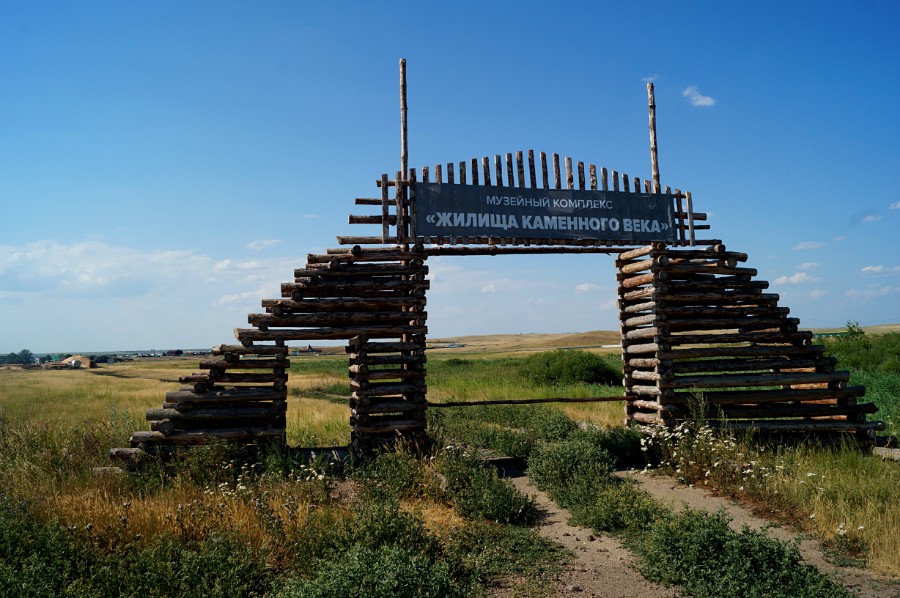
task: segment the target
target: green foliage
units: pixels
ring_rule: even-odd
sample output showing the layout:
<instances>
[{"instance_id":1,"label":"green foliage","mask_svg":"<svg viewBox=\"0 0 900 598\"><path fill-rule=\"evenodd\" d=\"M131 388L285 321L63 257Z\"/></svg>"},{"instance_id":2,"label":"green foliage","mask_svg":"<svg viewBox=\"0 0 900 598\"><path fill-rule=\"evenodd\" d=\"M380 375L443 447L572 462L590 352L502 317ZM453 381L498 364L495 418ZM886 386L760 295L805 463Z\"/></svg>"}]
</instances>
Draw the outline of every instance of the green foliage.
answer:
<instances>
[{"instance_id":1,"label":"green foliage","mask_svg":"<svg viewBox=\"0 0 900 598\"><path fill-rule=\"evenodd\" d=\"M544 352L533 354L521 361L519 368L519 374L532 383L549 385L579 383L615 385L620 383L622 378L621 364L614 364L610 358L585 351L577 350L557 350L549 352Z\"/></svg>"},{"instance_id":2,"label":"green foliage","mask_svg":"<svg viewBox=\"0 0 900 598\"><path fill-rule=\"evenodd\" d=\"M440 470L446 479L446 493L456 509L461 515L471 518L481 518L502 523L523 524L531 524L537 521L539 515L535 501L512 486L509 481L500 479L496 469L451 450L446 452L441 459Z\"/></svg>"},{"instance_id":3,"label":"green foliage","mask_svg":"<svg viewBox=\"0 0 900 598\"><path fill-rule=\"evenodd\" d=\"M397 596L414 597L454 598L468 595L467 583L455 578L447 562L436 562L412 549L395 545L386 545L377 547L355 546L337 558L325 562L313 580L293 579L276 596L280 598L329 598L339 596L352 596L362 598L392 598Z\"/></svg>"},{"instance_id":4,"label":"green foliage","mask_svg":"<svg viewBox=\"0 0 900 598\"><path fill-rule=\"evenodd\" d=\"M533 482L541 489L551 490L564 487L578 478L606 478L613 469L614 460L603 447L583 436L579 436L568 440L541 445L531 455L528 466L528 473Z\"/></svg>"},{"instance_id":5,"label":"green foliage","mask_svg":"<svg viewBox=\"0 0 900 598\"><path fill-rule=\"evenodd\" d=\"M698 596L799 597L845 597L853 595L829 580L810 565L803 563L796 544L785 543L768 537L765 532L745 529L738 534L728 527L729 518L723 513L712 514L690 510L668 515L649 528L637 544L641 561L640 570L649 579L667 584L677 584L690 594Z\"/></svg>"},{"instance_id":6,"label":"green foliage","mask_svg":"<svg viewBox=\"0 0 900 598\"><path fill-rule=\"evenodd\" d=\"M839 367L879 374L900 374L900 333L891 333L871 336L865 335L859 328L857 332L851 332L848 325L848 333L841 337L827 343L827 352L837 357Z\"/></svg>"},{"instance_id":7,"label":"green foliage","mask_svg":"<svg viewBox=\"0 0 900 598\"><path fill-rule=\"evenodd\" d=\"M368 491L381 493L388 497L405 498L424 495L428 489L429 485L426 479L422 461L414 455L403 451L392 451L379 454L373 460L366 462L351 472L350 477L368 485Z\"/></svg>"},{"instance_id":8,"label":"green foliage","mask_svg":"<svg viewBox=\"0 0 900 598\"><path fill-rule=\"evenodd\" d=\"M225 536L215 536L188 546L168 537L163 537L147 546L139 548L123 539L104 551L103 543L90 528L84 529L65 528L54 522L42 523L30 516L26 504L13 502L6 494L0 497L0 595L21 597L40 596L145 596L149 597L180 596L194 597L215 596L260 596L266 594L271 582L271 574L266 565L264 555L255 553L243 543Z\"/></svg>"}]
</instances>

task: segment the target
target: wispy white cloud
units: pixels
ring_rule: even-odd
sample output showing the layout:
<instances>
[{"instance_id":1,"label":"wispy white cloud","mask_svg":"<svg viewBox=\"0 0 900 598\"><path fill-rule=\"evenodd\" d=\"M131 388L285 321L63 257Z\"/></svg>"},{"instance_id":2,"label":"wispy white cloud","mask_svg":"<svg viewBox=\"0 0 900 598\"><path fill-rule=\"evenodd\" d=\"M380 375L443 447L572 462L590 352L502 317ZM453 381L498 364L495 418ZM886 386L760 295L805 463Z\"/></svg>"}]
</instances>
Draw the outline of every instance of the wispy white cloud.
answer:
<instances>
[{"instance_id":1,"label":"wispy white cloud","mask_svg":"<svg viewBox=\"0 0 900 598\"><path fill-rule=\"evenodd\" d=\"M809 294L809 299L817 300L829 294L829 291L821 289L813 289Z\"/></svg>"},{"instance_id":2,"label":"wispy white cloud","mask_svg":"<svg viewBox=\"0 0 900 598\"><path fill-rule=\"evenodd\" d=\"M820 264L816 262L804 262L797 266L797 269L801 271L816 269L820 267Z\"/></svg>"},{"instance_id":3,"label":"wispy white cloud","mask_svg":"<svg viewBox=\"0 0 900 598\"><path fill-rule=\"evenodd\" d=\"M805 242L801 242L793 247L794 250L807 250L818 249L824 247L826 243L815 241L809 241Z\"/></svg>"},{"instance_id":4,"label":"wispy white cloud","mask_svg":"<svg viewBox=\"0 0 900 598\"><path fill-rule=\"evenodd\" d=\"M822 279L811 276L805 272L796 272L795 274L788 276L783 276L776 278L774 282L781 285L788 284L802 284L816 282L820 281Z\"/></svg>"},{"instance_id":5,"label":"wispy white cloud","mask_svg":"<svg viewBox=\"0 0 900 598\"><path fill-rule=\"evenodd\" d=\"M303 217L305 219L315 219L319 217L317 214L303 214L302 218Z\"/></svg>"},{"instance_id":6,"label":"wispy white cloud","mask_svg":"<svg viewBox=\"0 0 900 598\"><path fill-rule=\"evenodd\" d=\"M869 214L871 215L867 215L862 218L862 222L874 222L878 221L882 219L882 215Z\"/></svg>"},{"instance_id":7,"label":"wispy white cloud","mask_svg":"<svg viewBox=\"0 0 900 598\"><path fill-rule=\"evenodd\" d=\"M576 293L581 294L602 290L603 287L599 285L591 283L583 283L576 286L575 289Z\"/></svg>"},{"instance_id":8,"label":"wispy white cloud","mask_svg":"<svg viewBox=\"0 0 900 598\"><path fill-rule=\"evenodd\" d=\"M697 86L692 85L685 88L682 92L683 97L687 98L693 106L706 107L713 106L716 102L712 97L701 94Z\"/></svg>"},{"instance_id":9,"label":"wispy white cloud","mask_svg":"<svg viewBox=\"0 0 900 598\"><path fill-rule=\"evenodd\" d=\"M246 247L251 250L256 251L262 250L267 248L275 246L281 243L281 240L275 239L266 239L262 240L257 240L247 243Z\"/></svg>"},{"instance_id":10,"label":"wispy white cloud","mask_svg":"<svg viewBox=\"0 0 900 598\"><path fill-rule=\"evenodd\" d=\"M659 77L659 75L657 74L653 74L642 78L641 81L645 83L655 82Z\"/></svg>"},{"instance_id":11,"label":"wispy white cloud","mask_svg":"<svg viewBox=\"0 0 900 598\"><path fill-rule=\"evenodd\" d=\"M844 236L837 236L832 239L835 242L840 242L846 240L846 237Z\"/></svg>"},{"instance_id":12,"label":"wispy white cloud","mask_svg":"<svg viewBox=\"0 0 900 598\"><path fill-rule=\"evenodd\" d=\"M862 268L860 272L874 274L881 273L885 271L885 267L882 265L870 265Z\"/></svg>"},{"instance_id":13,"label":"wispy white cloud","mask_svg":"<svg viewBox=\"0 0 900 598\"><path fill-rule=\"evenodd\" d=\"M894 210L900 210L900 201L897 201L890 204L889 209Z\"/></svg>"}]
</instances>

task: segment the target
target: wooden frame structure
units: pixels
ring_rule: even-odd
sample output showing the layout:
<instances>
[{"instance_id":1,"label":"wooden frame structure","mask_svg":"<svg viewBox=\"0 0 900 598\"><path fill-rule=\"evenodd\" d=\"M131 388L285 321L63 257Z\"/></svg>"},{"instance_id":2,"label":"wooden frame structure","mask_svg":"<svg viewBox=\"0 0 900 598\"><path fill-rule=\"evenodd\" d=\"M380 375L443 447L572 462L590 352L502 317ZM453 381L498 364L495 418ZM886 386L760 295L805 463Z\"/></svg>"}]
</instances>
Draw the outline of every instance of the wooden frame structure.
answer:
<instances>
[{"instance_id":1,"label":"wooden frame structure","mask_svg":"<svg viewBox=\"0 0 900 598\"><path fill-rule=\"evenodd\" d=\"M878 409L873 403L859 403L864 387L847 387L848 372L835 370L835 359L823 356L824 347L812 345L812 332L799 330L799 323L757 277L757 270L742 266L748 255L726 249L718 238L696 239L698 231L707 231L706 214L694 212L691 193L665 188L674 198L675 242L638 245L618 240L493 237L422 237L415 229L417 179L449 185L490 185L509 188L600 190L639 194L661 193L656 155L655 108L652 83L649 87L652 181L557 155L530 150L412 169L407 168L405 62L401 61L401 171L376 179L379 196L356 198L355 205L372 207L374 214L349 215L349 223L378 226L380 235L338 237L339 248L308 256L305 267L295 270L293 281L281 284L281 298L262 300L263 313L248 315L249 327L234 330L239 344L216 346L214 359L200 362L200 372L180 378L185 387L167 393L163 408L147 410L152 430L132 434L131 445L157 454L219 438L247 444L263 440L284 442L289 341L346 340L349 359L350 423L354 449L362 453L401 439L414 445L427 442L426 327L427 258L436 255L489 255L535 253L615 253L624 368L625 397L599 397L593 400L624 400L626 423L640 426L673 425L690 417L693 403L702 404L711 425L784 438L813 435L827 441L848 433L867 444L885 424L865 418ZM112 449L114 457L128 457L134 450Z\"/></svg>"}]
</instances>

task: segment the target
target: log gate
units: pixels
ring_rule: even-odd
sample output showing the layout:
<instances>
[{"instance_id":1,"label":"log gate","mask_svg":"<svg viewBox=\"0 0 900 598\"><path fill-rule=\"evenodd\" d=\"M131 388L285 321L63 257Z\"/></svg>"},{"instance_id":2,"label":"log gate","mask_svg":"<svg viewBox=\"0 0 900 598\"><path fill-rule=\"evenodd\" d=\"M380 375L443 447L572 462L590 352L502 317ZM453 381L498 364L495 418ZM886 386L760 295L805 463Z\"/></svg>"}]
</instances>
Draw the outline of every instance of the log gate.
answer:
<instances>
[{"instance_id":1,"label":"log gate","mask_svg":"<svg viewBox=\"0 0 900 598\"><path fill-rule=\"evenodd\" d=\"M214 347L215 359L200 361L201 372L179 378L184 387L167 393L162 408L147 410L151 430L132 433L130 449L112 449L111 456L128 459L137 450L163 455L216 438L247 445L263 440L285 443L289 341L345 340L349 359L350 423L353 449L361 454L398 440L421 445L427 442L426 417L427 402L426 361L428 257L436 255L490 255L540 253L615 253L625 395L591 400L624 400L626 423L638 426L672 426L691 417L692 404L700 400L711 425L789 440L811 436L826 442L849 434L866 445L885 424L865 418L878 407L861 401L866 389L847 385L849 372L836 370L835 358L823 356L824 346L812 345L813 333L799 329L799 322L757 276L757 269L743 266L748 254L729 250L716 238L697 239L698 231L709 231L705 213L694 212L691 193L658 185L653 87L648 85L653 181L553 154L528 150L415 169L406 166L405 62L401 61L401 170L375 180L378 196L356 198L355 205L371 207L375 213L349 216L349 223L378 226L380 235L337 237L340 247L309 255L304 267L296 270L292 281L281 284L281 298L262 300L263 312L248 315L249 328L234 329L238 343ZM417 189L488 187L512 194L525 189L596 191L648 201L659 199L669 203L674 232L668 241L640 243L594 234L592 238L425 234L417 229Z\"/></svg>"}]
</instances>

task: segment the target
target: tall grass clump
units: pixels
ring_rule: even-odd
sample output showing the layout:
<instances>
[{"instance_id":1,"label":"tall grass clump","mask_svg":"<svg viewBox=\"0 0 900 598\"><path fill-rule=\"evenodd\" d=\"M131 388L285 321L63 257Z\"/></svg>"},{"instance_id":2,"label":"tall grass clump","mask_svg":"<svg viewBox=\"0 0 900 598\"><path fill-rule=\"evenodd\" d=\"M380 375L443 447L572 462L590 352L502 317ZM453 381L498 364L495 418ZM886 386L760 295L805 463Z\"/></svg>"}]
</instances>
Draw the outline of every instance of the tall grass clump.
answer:
<instances>
[{"instance_id":1,"label":"tall grass clump","mask_svg":"<svg viewBox=\"0 0 900 598\"><path fill-rule=\"evenodd\" d=\"M853 594L830 580L810 565L803 563L796 543L786 543L771 538L763 531L754 531L745 527L740 533L729 529L729 518L722 512L711 514L701 511L686 510L679 513L668 512L647 528L636 544L641 573L650 580L681 587L691 595L706 597L721 596L807 598L849 597Z\"/></svg>"},{"instance_id":2,"label":"tall grass clump","mask_svg":"<svg viewBox=\"0 0 900 598\"><path fill-rule=\"evenodd\" d=\"M603 356L581 350L558 350L531 354L519 363L519 372L522 377L535 384L551 385L579 383L609 385L621 384L622 374L621 364L617 356Z\"/></svg>"}]
</instances>

